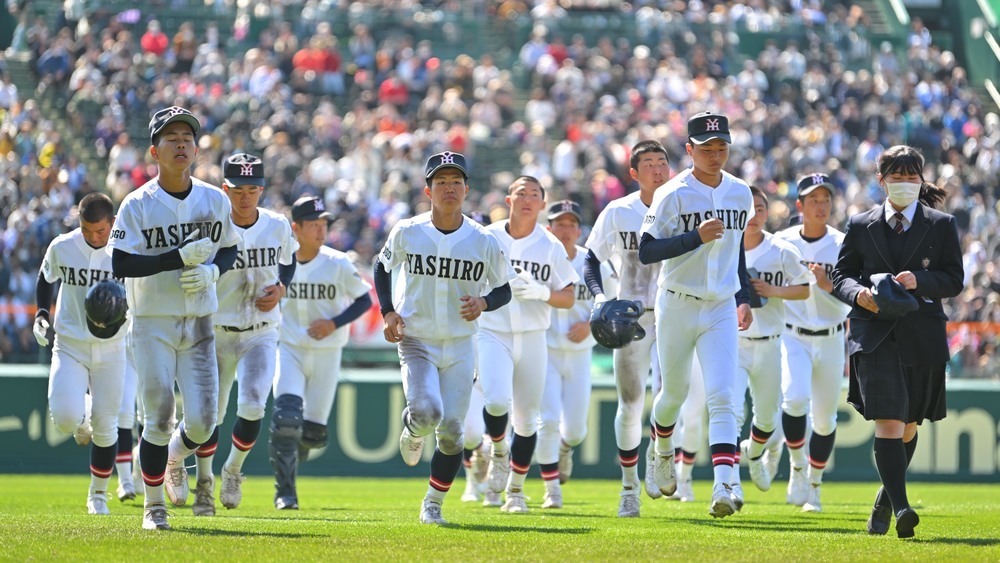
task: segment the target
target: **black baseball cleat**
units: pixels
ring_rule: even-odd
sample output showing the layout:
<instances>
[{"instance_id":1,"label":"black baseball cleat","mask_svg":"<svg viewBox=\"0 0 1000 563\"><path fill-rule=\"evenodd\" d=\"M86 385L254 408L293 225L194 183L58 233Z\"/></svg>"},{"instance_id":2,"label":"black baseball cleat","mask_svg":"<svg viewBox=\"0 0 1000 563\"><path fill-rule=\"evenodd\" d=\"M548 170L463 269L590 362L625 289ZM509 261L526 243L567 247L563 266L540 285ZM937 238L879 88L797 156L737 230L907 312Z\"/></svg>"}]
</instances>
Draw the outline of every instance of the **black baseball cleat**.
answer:
<instances>
[{"instance_id":1,"label":"black baseball cleat","mask_svg":"<svg viewBox=\"0 0 1000 563\"><path fill-rule=\"evenodd\" d=\"M298 510L299 507L297 502L297 498L293 496L283 496L275 498L275 505L276 509L281 510Z\"/></svg>"},{"instance_id":2,"label":"black baseball cleat","mask_svg":"<svg viewBox=\"0 0 1000 563\"><path fill-rule=\"evenodd\" d=\"M885 535L888 531L891 522L892 512L890 507L875 504L873 507L870 517L867 522L867 529L869 534L874 535Z\"/></svg>"},{"instance_id":3,"label":"black baseball cleat","mask_svg":"<svg viewBox=\"0 0 1000 563\"><path fill-rule=\"evenodd\" d=\"M897 536L900 538L910 538L914 536L914 529L919 523L919 516L912 508L905 508L896 515L896 526Z\"/></svg>"}]
</instances>

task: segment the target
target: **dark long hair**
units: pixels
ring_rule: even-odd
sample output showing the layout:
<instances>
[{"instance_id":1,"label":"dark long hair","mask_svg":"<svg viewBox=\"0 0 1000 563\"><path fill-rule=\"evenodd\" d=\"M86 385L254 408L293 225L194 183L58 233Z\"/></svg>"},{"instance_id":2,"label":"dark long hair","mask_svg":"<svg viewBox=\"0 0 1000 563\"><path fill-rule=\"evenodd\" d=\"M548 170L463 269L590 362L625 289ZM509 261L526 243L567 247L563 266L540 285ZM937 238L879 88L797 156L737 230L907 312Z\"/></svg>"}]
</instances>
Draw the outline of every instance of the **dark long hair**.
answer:
<instances>
[{"instance_id":1,"label":"dark long hair","mask_svg":"<svg viewBox=\"0 0 1000 563\"><path fill-rule=\"evenodd\" d=\"M921 153L915 148L905 145L895 145L883 152L878 158L878 169L880 176L883 180L888 176L894 174L917 174L921 180L921 186L919 196L919 201L928 207L936 208L944 202L947 192L934 184L925 180L923 175L924 159Z\"/></svg>"}]
</instances>

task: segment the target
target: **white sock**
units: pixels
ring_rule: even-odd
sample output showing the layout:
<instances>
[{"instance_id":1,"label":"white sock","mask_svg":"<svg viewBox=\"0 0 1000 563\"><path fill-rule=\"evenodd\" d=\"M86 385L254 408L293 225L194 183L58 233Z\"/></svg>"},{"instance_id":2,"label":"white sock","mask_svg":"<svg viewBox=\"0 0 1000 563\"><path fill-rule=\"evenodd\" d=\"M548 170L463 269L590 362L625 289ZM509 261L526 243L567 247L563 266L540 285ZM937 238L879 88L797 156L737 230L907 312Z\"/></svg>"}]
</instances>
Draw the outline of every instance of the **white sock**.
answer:
<instances>
[{"instance_id":1,"label":"white sock","mask_svg":"<svg viewBox=\"0 0 1000 563\"><path fill-rule=\"evenodd\" d=\"M166 504L165 498L164 485L161 483L160 485L152 486L144 483L144 507L149 508L149 507L158 505L163 506Z\"/></svg>"},{"instance_id":2,"label":"white sock","mask_svg":"<svg viewBox=\"0 0 1000 563\"><path fill-rule=\"evenodd\" d=\"M554 492L556 493L561 492L561 489L559 479L544 480L545 491L552 493Z\"/></svg>"},{"instance_id":3,"label":"white sock","mask_svg":"<svg viewBox=\"0 0 1000 563\"><path fill-rule=\"evenodd\" d=\"M110 479L110 477L98 477L92 474L89 490L89 494L93 495L96 494L103 494L107 492Z\"/></svg>"},{"instance_id":4,"label":"white sock","mask_svg":"<svg viewBox=\"0 0 1000 563\"><path fill-rule=\"evenodd\" d=\"M234 445L231 450L229 455L224 465L227 470L232 473L239 473L245 460L249 454L251 450L242 450Z\"/></svg>"},{"instance_id":5,"label":"white sock","mask_svg":"<svg viewBox=\"0 0 1000 563\"><path fill-rule=\"evenodd\" d=\"M730 484L741 484L740 467L739 463L734 463L732 470L732 476Z\"/></svg>"},{"instance_id":6,"label":"white sock","mask_svg":"<svg viewBox=\"0 0 1000 563\"><path fill-rule=\"evenodd\" d=\"M815 467L810 465L808 472L810 483L814 486L820 485L822 482L822 478L824 469L819 469Z\"/></svg>"},{"instance_id":7,"label":"white sock","mask_svg":"<svg viewBox=\"0 0 1000 563\"><path fill-rule=\"evenodd\" d=\"M622 479L623 487L627 488L639 486L640 482L637 464L629 467L622 467ZM647 462L646 471L652 471L652 469Z\"/></svg>"},{"instance_id":8,"label":"white sock","mask_svg":"<svg viewBox=\"0 0 1000 563\"><path fill-rule=\"evenodd\" d=\"M125 462L118 462L115 464L118 477L120 483L133 483L132 466L132 461L127 461Z\"/></svg>"},{"instance_id":9,"label":"white sock","mask_svg":"<svg viewBox=\"0 0 1000 563\"><path fill-rule=\"evenodd\" d=\"M214 455L204 456L204 457L196 455L196 479L200 481L209 479L213 474L213 467Z\"/></svg>"},{"instance_id":10,"label":"white sock","mask_svg":"<svg viewBox=\"0 0 1000 563\"><path fill-rule=\"evenodd\" d=\"M676 470L678 481L691 481L694 465L693 463L688 463L678 462L677 471Z\"/></svg>"},{"instance_id":11,"label":"white sock","mask_svg":"<svg viewBox=\"0 0 1000 563\"><path fill-rule=\"evenodd\" d=\"M733 468L730 466L721 464L713 466L714 482L715 484L722 483L729 484L732 479Z\"/></svg>"},{"instance_id":12,"label":"white sock","mask_svg":"<svg viewBox=\"0 0 1000 563\"><path fill-rule=\"evenodd\" d=\"M492 455L497 456L503 456L509 454L509 445L505 438L500 440L491 440L492 446Z\"/></svg>"},{"instance_id":13,"label":"white sock","mask_svg":"<svg viewBox=\"0 0 1000 563\"><path fill-rule=\"evenodd\" d=\"M440 505L443 504L444 499L448 491L441 491L429 485L425 498L431 501Z\"/></svg>"}]
</instances>

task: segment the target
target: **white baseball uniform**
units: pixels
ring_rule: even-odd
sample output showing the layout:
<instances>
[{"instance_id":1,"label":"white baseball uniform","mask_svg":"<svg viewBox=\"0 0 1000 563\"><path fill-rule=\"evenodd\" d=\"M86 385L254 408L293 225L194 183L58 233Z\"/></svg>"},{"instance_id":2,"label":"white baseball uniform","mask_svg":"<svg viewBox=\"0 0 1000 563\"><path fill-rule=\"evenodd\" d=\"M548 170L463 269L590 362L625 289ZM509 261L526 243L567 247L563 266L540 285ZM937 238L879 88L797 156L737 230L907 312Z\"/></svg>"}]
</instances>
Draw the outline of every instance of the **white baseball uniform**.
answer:
<instances>
[{"instance_id":1,"label":"white baseball uniform","mask_svg":"<svg viewBox=\"0 0 1000 563\"><path fill-rule=\"evenodd\" d=\"M769 298L763 306L753 310L754 320L750 328L746 331L739 333L739 368L734 397L738 428L742 428L745 416L744 399L748 383L752 397L753 423L760 430L771 432L777 426L781 395L781 361L780 338L785 329L785 304L783 299ZM756 247L746 251L746 268L756 270L759 278L769 284L782 287L808 284L812 276L802 262L802 257L796 247L764 231L764 240Z\"/></svg>"},{"instance_id":2,"label":"white baseball uniform","mask_svg":"<svg viewBox=\"0 0 1000 563\"><path fill-rule=\"evenodd\" d=\"M551 324L551 306L540 300L522 300L515 295L507 306L497 310L483 313L477 338L478 372L485 396L485 410L493 416L501 416L510 412L513 400L511 423L517 435L528 437L536 433L548 358L545 332ZM519 268L552 291L558 291L580 280L573 267L561 242L548 231L538 224L528 236L518 239L511 238L506 229L507 221L490 224L487 229L496 239L514 267Z\"/></svg>"},{"instance_id":3,"label":"white baseball uniform","mask_svg":"<svg viewBox=\"0 0 1000 563\"><path fill-rule=\"evenodd\" d=\"M345 253L323 246L315 258L307 262L297 264L293 279L282 302L280 332L277 360L278 367L273 386L274 396L291 395L303 398L303 420L326 426L333 403L340 371L342 351L349 339L349 326L338 327L333 333L318 341L307 334L310 324L317 319L332 319L344 311L357 299L371 290L369 283L362 278L351 260Z\"/></svg>"},{"instance_id":4,"label":"white baseball uniform","mask_svg":"<svg viewBox=\"0 0 1000 563\"><path fill-rule=\"evenodd\" d=\"M786 301L785 306L787 327L782 337L782 410L792 416L805 416L811 412L814 430L821 435L828 435L835 430L840 391L845 369L846 356L844 323L851 308L816 285L815 277L810 274L811 291L808 299L799 301ZM828 277L836 264L844 237L842 232L829 226L823 238L810 243L801 236L801 226L795 226L777 233L774 237L790 243L797 248L805 262L822 264Z\"/></svg>"},{"instance_id":5,"label":"white baseball uniform","mask_svg":"<svg viewBox=\"0 0 1000 563\"><path fill-rule=\"evenodd\" d=\"M662 388L654 403L654 418L659 426L670 427L676 422L679 410L688 393L693 352L697 353L702 368L709 418L709 444L733 444L737 436L736 421L732 396L738 362L737 349L737 320L734 296L740 290L739 263L741 242L747 222L754 214L752 196L746 183L723 171L720 185L714 188L704 185L688 169L681 172L656 191L639 236L647 234L656 239L667 239L693 231L706 219L717 218L724 223L722 238L699 245L695 250L662 261L658 283L657 303L655 309L658 353L663 376ZM662 455L671 455L673 446L668 434L657 439L657 452Z\"/></svg>"},{"instance_id":6,"label":"white baseball uniform","mask_svg":"<svg viewBox=\"0 0 1000 563\"><path fill-rule=\"evenodd\" d=\"M473 336L481 324L491 313L483 313L477 321L466 321L460 317L461 296L481 297L514 278L516 274L496 238L472 219L464 218L460 228L445 234L432 224L430 211L398 222L392 229L379 258L387 272L400 266L394 289L393 308L405 322L404 339L398 344L402 379L407 403L404 419L410 432L417 436L425 436L436 430L437 448L443 454L454 455L463 451L463 429L473 384L476 352Z\"/></svg>"},{"instance_id":7,"label":"white baseball uniform","mask_svg":"<svg viewBox=\"0 0 1000 563\"><path fill-rule=\"evenodd\" d=\"M70 434L84 421L86 414L85 396L89 387L92 398L91 412L92 440L98 447L110 447L117 442L118 413L122 405L125 370L125 329L121 328L116 335L108 339L100 339L92 335L87 327L84 305L86 294L90 287L105 279L112 278L111 258L104 248L95 249L86 243L81 230L77 228L54 239L47 249L41 265L41 274L48 283L62 282L57 296L58 310L54 316L53 326L55 333L48 392L49 407L53 422L59 430Z\"/></svg>"},{"instance_id":8,"label":"white baseball uniform","mask_svg":"<svg viewBox=\"0 0 1000 563\"><path fill-rule=\"evenodd\" d=\"M659 359L653 352L656 340L656 327L653 313L657 288L656 281L660 268L658 264L643 265L638 256L640 230L649 208L641 201L639 191L610 202L599 215L585 245L603 263L610 263L617 275L617 293L605 291L608 297L630 300L641 300L647 310L638 322L646 333L646 337L627 346L613 351L614 371L618 396L618 407L615 419L616 442L621 451L630 451L639 447L642 437L642 416L647 378L652 367L653 392L658 394L660 383Z\"/></svg>"},{"instance_id":9,"label":"white baseball uniform","mask_svg":"<svg viewBox=\"0 0 1000 563\"><path fill-rule=\"evenodd\" d=\"M258 207L258 220L246 229L236 226L240 239L237 258L232 270L220 278L216 286L220 307L214 316L216 352L220 375L218 421L224 420L234 378L238 379L237 415L245 420L254 421L263 418L267 400L275 374L278 328L281 321L281 309L276 307L267 312L258 311L255 303L266 287L274 285L278 281L280 265L292 265L298 245L287 220L283 215Z\"/></svg>"},{"instance_id":10,"label":"white baseball uniform","mask_svg":"<svg viewBox=\"0 0 1000 563\"><path fill-rule=\"evenodd\" d=\"M576 254L571 263L580 280L573 284L576 300L572 309L551 309L552 321L546 333L548 361L541 406L541 415L537 446L537 460L540 465L558 463L560 440L572 447L579 445L586 436L591 387L591 367L593 346L597 343L590 334L581 342L573 342L568 337L569 328L578 323L588 323L593 303L593 296L583 279L583 273L587 249L577 246Z\"/></svg>"},{"instance_id":11,"label":"white baseball uniform","mask_svg":"<svg viewBox=\"0 0 1000 563\"><path fill-rule=\"evenodd\" d=\"M211 316L217 309L218 303L214 284L199 292L187 294L180 284L181 268L148 276L127 278L125 282L129 307L133 318L129 327L145 416L143 438L153 445L166 446L174 429L175 400L173 391L175 380L183 399L185 432L192 441L202 444L209 439L215 428L218 408L218 376ZM118 212L108 247L109 252L118 249L131 254L153 256L178 248L191 233L198 232L200 238L207 237L213 242L213 251L206 262L210 264L219 249L236 245L240 240L230 219L231 204L224 192L194 177L191 189L182 200L161 188L157 176L125 197Z\"/></svg>"}]
</instances>

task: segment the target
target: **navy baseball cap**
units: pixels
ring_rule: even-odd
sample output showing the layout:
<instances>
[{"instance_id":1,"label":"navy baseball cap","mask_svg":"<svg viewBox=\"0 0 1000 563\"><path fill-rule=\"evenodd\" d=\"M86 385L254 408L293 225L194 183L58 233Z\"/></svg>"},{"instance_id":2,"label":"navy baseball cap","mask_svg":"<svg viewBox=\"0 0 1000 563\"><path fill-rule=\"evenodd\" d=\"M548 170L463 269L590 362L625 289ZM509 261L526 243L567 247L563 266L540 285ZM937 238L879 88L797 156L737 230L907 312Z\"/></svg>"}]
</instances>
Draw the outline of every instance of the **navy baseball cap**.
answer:
<instances>
[{"instance_id":1,"label":"navy baseball cap","mask_svg":"<svg viewBox=\"0 0 1000 563\"><path fill-rule=\"evenodd\" d=\"M224 168L224 182L226 186L233 187L243 185L265 186L262 161L259 157L245 153L238 153L229 157L226 161Z\"/></svg>"},{"instance_id":2,"label":"navy baseball cap","mask_svg":"<svg viewBox=\"0 0 1000 563\"><path fill-rule=\"evenodd\" d=\"M919 304L916 298L910 293L889 273L871 274L870 279L873 285L871 291L874 300L879 307L878 318L890 320L901 318L907 314L919 310Z\"/></svg>"},{"instance_id":3,"label":"navy baseball cap","mask_svg":"<svg viewBox=\"0 0 1000 563\"><path fill-rule=\"evenodd\" d=\"M326 211L324 202L321 198L314 196L302 196L293 203L292 210L292 221L306 221L320 219L332 220L332 215Z\"/></svg>"},{"instance_id":4,"label":"navy baseball cap","mask_svg":"<svg viewBox=\"0 0 1000 563\"><path fill-rule=\"evenodd\" d=\"M437 171L446 168L454 168L460 171L467 180L468 178L467 166L465 156L457 152L445 151L433 155L428 159L425 168L425 179L430 180Z\"/></svg>"},{"instance_id":5,"label":"navy baseball cap","mask_svg":"<svg viewBox=\"0 0 1000 563\"><path fill-rule=\"evenodd\" d=\"M579 204L571 200L562 200L553 203L548 209L547 220L552 221L565 214L570 214L575 216L578 221L582 223L582 210Z\"/></svg>"},{"instance_id":6,"label":"navy baseball cap","mask_svg":"<svg viewBox=\"0 0 1000 563\"><path fill-rule=\"evenodd\" d=\"M696 114L688 119L688 136L691 142L698 144L702 144L716 138L721 139L728 143L732 142L729 130L729 123L727 117L708 111Z\"/></svg>"},{"instance_id":7,"label":"navy baseball cap","mask_svg":"<svg viewBox=\"0 0 1000 563\"><path fill-rule=\"evenodd\" d=\"M833 185L828 175L821 173L815 173L804 176L797 181L797 198L803 198L819 188L825 188L833 197Z\"/></svg>"},{"instance_id":8,"label":"navy baseball cap","mask_svg":"<svg viewBox=\"0 0 1000 563\"><path fill-rule=\"evenodd\" d=\"M171 123L179 121L186 123L192 128L194 134L197 135L200 129L200 123L196 117L187 109L176 106L172 106L158 111L154 113L149 123L150 139L152 144L156 136Z\"/></svg>"}]
</instances>

